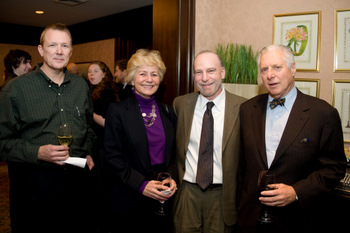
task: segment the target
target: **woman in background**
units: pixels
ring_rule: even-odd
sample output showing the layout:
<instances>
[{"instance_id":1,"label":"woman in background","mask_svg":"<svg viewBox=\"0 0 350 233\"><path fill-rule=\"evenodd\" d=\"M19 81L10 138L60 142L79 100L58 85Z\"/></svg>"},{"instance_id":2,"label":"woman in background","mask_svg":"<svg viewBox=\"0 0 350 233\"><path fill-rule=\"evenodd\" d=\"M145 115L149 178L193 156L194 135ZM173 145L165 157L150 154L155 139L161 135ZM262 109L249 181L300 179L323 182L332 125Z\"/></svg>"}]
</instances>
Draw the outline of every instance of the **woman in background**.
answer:
<instances>
[{"instance_id":1,"label":"woman in background","mask_svg":"<svg viewBox=\"0 0 350 233\"><path fill-rule=\"evenodd\" d=\"M156 181L158 172L169 171L173 177L177 176L170 171L177 171L173 167L175 143L176 116L172 108L157 101L154 96L163 78L166 68L158 51L140 49L130 59L127 66L127 82L134 86L134 94L119 103L111 104L106 117L105 138L105 155L113 180L112 204L114 220L113 232L171 232L171 216L159 216L155 213L160 201L164 201L169 204L168 199L176 192L176 184L173 179L170 186L171 194L165 194L160 191L170 188Z\"/></svg>"},{"instance_id":2,"label":"woman in background","mask_svg":"<svg viewBox=\"0 0 350 233\"><path fill-rule=\"evenodd\" d=\"M97 138L93 146L93 150L92 154L95 162L95 167L93 173L94 190L91 190L97 198L95 200L95 206L96 212L95 221L96 219L95 227L98 228L99 232L108 232L109 226L110 208L108 205L110 198L110 191L108 191L109 186L109 177L105 167L105 162L103 146L105 119L107 110L110 104L119 101L118 96L118 88L113 79L113 76L110 70L104 62L100 61L95 61L90 64L88 68L88 77L91 87L93 106L93 117L94 121L92 127L97 137Z\"/></svg>"}]
</instances>

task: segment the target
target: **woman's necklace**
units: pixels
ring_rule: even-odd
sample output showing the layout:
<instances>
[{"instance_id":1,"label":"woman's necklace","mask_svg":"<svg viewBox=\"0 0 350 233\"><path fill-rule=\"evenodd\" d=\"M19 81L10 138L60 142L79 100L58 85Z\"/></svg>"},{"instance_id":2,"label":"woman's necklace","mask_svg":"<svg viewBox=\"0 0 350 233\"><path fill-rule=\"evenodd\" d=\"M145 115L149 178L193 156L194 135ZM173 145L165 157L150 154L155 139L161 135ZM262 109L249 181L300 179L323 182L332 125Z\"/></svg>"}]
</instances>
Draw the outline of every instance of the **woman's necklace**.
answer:
<instances>
[{"instance_id":1,"label":"woman's necklace","mask_svg":"<svg viewBox=\"0 0 350 233\"><path fill-rule=\"evenodd\" d=\"M151 127L154 123L156 119L157 116L155 112L156 112L155 106L156 105L152 104L152 111L147 117L147 114L146 113L142 113L142 117L143 117L144 121L146 127ZM140 111L142 112L142 110Z\"/></svg>"}]
</instances>

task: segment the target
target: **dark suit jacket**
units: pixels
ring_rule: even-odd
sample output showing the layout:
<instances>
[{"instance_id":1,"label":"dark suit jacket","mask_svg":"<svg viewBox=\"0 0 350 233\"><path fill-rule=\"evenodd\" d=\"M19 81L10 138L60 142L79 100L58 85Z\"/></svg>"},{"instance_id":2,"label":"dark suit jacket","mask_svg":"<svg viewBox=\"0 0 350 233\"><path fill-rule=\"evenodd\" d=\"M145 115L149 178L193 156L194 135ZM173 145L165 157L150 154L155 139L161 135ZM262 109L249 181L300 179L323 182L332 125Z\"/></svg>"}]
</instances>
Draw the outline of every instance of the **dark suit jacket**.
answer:
<instances>
[{"instance_id":1,"label":"dark suit jacket","mask_svg":"<svg viewBox=\"0 0 350 233\"><path fill-rule=\"evenodd\" d=\"M113 210L122 213L129 210L132 211L141 207L145 202L149 202L151 198L147 198L137 191L143 181L155 179L157 174L160 170L164 171L168 170L175 151L175 137L176 117L174 112L171 107L161 104L157 102L164 128L166 137L165 160L164 166L156 168L151 167L148 145L148 141L144 121L141 115L140 108L135 96L131 96L123 101L116 103L111 103L107 113L105 127L105 157L109 166L114 181L113 188Z\"/></svg>"},{"instance_id":2,"label":"dark suit jacket","mask_svg":"<svg viewBox=\"0 0 350 233\"><path fill-rule=\"evenodd\" d=\"M321 198L321 194L330 190L344 176L345 168L345 158L343 146L343 138L340 120L337 110L324 101L298 92L297 97L293 106L274 159L270 168L276 175L276 182L293 186L298 196L299 200L286 207L275 207L271 208L276 220L277 232L296 232L302 230L309 232L314 232L314 228L310 228L316 219L316 211L317 199ZM265 123L268 95L264 94L253 98L242 105L240 110L242 147L241 148L239 179L239 210L238 223L240 232L254 232L261 206L258 200L259 193L257 183L259 171L268 170L265 143Z\"/></svg>"},{"instance_id":3,"label":"dark suit jacket","mask_svg":"<svg viewBox=\"0 0 350 233\"><path fill-rule=\"evenodd\" d=\"M222 151L223 180L222 213L226 225L231 226L236 223L236 178L238 165L240 140L239 133L240 126L239 121L239 108L241 103L245 101L245 99L230 93L226 91L226 97L223 138ZM176 146L177 162L179 177L178 192L175 198L175 206L180 193L182 181L185 171L185 161L191 130L192 123L196 102L199 95L198 93L193 93L178 97L174 101L174 108L178 118L178 124L176 136Z\"/></svg>"}]
</instances>

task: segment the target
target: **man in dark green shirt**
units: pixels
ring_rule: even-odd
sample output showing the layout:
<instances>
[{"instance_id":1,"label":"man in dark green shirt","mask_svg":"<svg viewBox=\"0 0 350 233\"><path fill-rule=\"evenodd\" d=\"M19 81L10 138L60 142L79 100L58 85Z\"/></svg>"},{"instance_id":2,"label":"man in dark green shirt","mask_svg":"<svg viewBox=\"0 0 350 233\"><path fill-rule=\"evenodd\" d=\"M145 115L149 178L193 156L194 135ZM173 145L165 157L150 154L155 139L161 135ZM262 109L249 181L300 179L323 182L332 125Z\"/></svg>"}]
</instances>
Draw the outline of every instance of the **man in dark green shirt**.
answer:
<instances>
[{"instance_id":1,"label":"man in dark green shirt","mask_svg":"<svg viewBox=\"0 0 350 233\"><path fill-rule=\"evenodd\" d=\"M8 83L0 95L0 159L8 162L10 181L10 203L12 232L68 232L72 231L86 232L83 227L89 225L88 214L88 204L87 179L94 164L90 153L93 140L95 136L90 126L93 118L93 110L89 87L82 77L71 74L65 68L72 53L72 41L70 32L64 24L54 24L47 27L42 33L38 50L44 61L33 71L19 77ZM61 123L67 123L72 127L73 140L70 147L59 145L57 138L58 128ZM86 158L87 169L83 169L64 163L69 157L75 157Z\"/></svg>"}]
</instances>

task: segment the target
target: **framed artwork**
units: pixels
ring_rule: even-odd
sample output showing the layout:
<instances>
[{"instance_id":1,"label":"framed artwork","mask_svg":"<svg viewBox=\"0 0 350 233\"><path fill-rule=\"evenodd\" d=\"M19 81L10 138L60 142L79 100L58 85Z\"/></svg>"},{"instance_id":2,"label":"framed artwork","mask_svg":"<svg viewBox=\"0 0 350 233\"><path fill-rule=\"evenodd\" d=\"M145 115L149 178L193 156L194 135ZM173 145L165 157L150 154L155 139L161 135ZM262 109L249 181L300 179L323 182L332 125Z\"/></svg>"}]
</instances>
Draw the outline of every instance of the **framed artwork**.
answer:
<instances>
[{"instance_id":1,"label":"framed artwork","mask_svg":"<svg viewBox=\"0 0 350 233\"><path fill-rule=\"evenodd\" d=\"M274 15L273 32L273 44L281 44L287 46L292 50L295 57L297 71L319 71L319 64L320 48L321 12L306 12L304 13L280 14Z\"/></svg>"},{"instance_id":2,"label":"framed artwork","mask_svg":"<svg viewBox=\"0 0 350 233\"><path fill-rule=\"evenodd\" d=\"M318 79L311 79L295 78L295 85L302 93L319 98L320 84L320 80Z\"/></svg>"},{"instance_id":3,"label":"framed artwork","mask_svg":"<svg viewBox=\"0 0 350 233\"><path fill-rule=\"evenodd\" d=\"M333 98L332 102L333 106L334 107L338 110L341 120L342 127L344 139L345 142L350 142L350 80L333 80L332 87L333 86L332 90Z\"/></svg>"},{"instance_id":4,"label":"framed artwork","mask_svg":"<svg viewBox=\"0 0 350 233\"><path fill-rule=\"evenodd\" d=\"M335 10L335 29L334 36L335 34L334 43L334 72L350 72L350 9L343 9L341 10Z\"/></svg>"}]
</instances>

